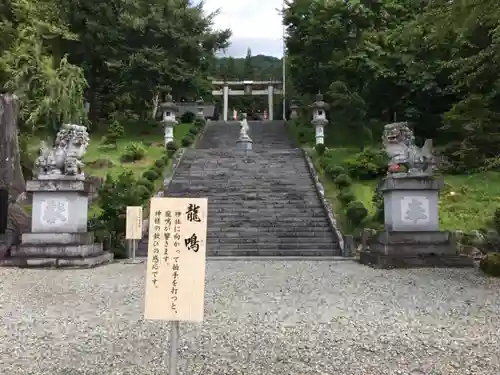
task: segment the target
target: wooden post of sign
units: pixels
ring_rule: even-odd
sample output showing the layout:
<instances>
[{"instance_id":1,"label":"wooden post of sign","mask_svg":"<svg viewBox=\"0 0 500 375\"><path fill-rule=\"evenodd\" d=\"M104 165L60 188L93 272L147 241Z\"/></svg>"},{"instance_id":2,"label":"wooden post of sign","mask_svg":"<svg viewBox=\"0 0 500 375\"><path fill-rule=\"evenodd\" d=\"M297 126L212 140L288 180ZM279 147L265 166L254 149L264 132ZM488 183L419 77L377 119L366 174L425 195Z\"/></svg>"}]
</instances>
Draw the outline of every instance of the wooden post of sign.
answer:
<instances>
[{"instance_id":1,"label":"wooden post of sign","mask_svg":"<svg viewBox=\"0 0 500 375\"><path fill-rule=\"evenodd\" d=\"M202 322L204 311L204 296L207 228L207 198L170 198L151 198L149 226L149 242L148 251L144 317L148 320L165 320L171 322L170 339L170 375L177 375L178 350L180 335L180 321Z\"/></svg>"},{"instance_id":2,"label":"wooden post of sign","mask_svg":"<svg viewBox=\"0 0 500 375\"><path fill-rule=\"evenodd\" d=\"M141 261L136 261L136 254L138 242L142 237L142 224L143 214L141 206L128 206L126 214L126 236L129 259L126 263L135 264L143 262Z\"/></svg>"},{"instance_id":3,"label":"wooden post of sign","mask_svg":"<svg viewBox=\"0 0 500 375\"><path fill-rule=\"evenodd\" d=\"M177 375L178 350L179 343L180 337L180 328L179 321L171 321L170 338L170 355L169 364L170 370L169 375Z\"/></svg>"}]
</instances>

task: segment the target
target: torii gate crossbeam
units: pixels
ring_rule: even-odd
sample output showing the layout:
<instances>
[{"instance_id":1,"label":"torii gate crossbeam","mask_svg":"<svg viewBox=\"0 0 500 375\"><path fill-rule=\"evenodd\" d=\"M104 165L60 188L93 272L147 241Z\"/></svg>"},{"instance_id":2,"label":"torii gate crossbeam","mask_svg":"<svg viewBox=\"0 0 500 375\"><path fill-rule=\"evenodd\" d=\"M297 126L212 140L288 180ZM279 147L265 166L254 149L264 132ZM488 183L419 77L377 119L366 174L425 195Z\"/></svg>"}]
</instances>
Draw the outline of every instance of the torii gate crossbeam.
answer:
<instances>
[{"instance_id":1,"label":"torii gate crossbeam","mask_svg":"<svg viewBox=\"0 0 500 375\"><path fill-rule=\"evenodd\" d=\"M283 91L274 87L281 84L281 81L212 81L212 85L222 87L213 90L211 95L218 96L223 96L223 120L228 121L228 96L254 95L267 95L268 97L269 120L273 120L273 100L274 94L282 95ZM258 90L253 90L252 86L267 86L267 88ZM243 86L243 89L232 89L231 86Z\"/></svg>"}]
</instances>

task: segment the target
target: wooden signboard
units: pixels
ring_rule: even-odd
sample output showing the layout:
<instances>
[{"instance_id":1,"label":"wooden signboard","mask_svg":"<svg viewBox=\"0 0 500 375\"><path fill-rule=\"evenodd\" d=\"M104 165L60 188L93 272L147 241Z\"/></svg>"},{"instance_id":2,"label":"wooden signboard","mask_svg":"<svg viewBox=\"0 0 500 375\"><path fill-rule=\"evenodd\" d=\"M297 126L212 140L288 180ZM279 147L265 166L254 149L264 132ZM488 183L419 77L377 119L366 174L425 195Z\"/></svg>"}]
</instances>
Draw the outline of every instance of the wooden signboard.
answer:
<instances>
[{"instance_id":1,"label":"wooden signboard","mask_svg":"<svg viewBox=\"0 0 500 375\"><path fill-rule=\"evenodd\" d=\"M142 239L143 223L143 210L141 206L128 206L126 213L126 239L131 240L138 240Z\"/></svg>"},{"instance_id":2,"label":"wooden signboard","mask_svg":"<svg viewBox=\"0 0 500 375\"><path fill-rule=\"evenodd\" d=\"M150 209L149 240L145 300L145 319L160 320L202 322L204 313L204 299L207 223L207 198L152 198Z\"/></svg>"}]
</instances>

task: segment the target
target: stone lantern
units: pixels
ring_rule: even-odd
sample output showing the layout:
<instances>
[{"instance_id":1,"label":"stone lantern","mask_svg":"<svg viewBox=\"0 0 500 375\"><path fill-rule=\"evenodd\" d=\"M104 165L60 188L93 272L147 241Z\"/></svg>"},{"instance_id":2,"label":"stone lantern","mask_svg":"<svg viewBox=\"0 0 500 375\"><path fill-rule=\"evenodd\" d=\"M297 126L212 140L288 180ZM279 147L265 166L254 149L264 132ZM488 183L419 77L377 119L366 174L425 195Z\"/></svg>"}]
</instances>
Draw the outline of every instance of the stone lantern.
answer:
<instances>
[{"instance_id":1,"label":"stone lantern","mask_svg":"<svg viewBox=\"0 0 500 375\"><path fill-rule=\"evenodd\" d=\"M316 97L316 101L311 105L313 116L312 123L315 127L316 145L320 144L324 144L324 127L328 122L326 115L326 111L329 107L328 104L323 101L323 95L319 93Z\"/></svg>"},{"instance_id":2,"label":"stone lantern","mask_svg":"<svg viewBox=\"0 0 500 375\"><path fill-rule=\"evenodd\" d=\"M298 114L297 109L298 111L298 105L294 102L293 101L290 107L291 112L290 115L290 119L292 120L296 120L298 118Z\"/></svg>"},{"instance_id":3,"label":"stone lantern","mask_svg":"<svg viewBox=\"0 0 500 375\"><path fill-rule=\"evenodd\" d=\"M168 94L165 102L160 105L160 109L162 113L162 122L164 126L164 143L166 148L168 143L174 141L174 128L178 123L176 119L176 114L178 113L179 109L177 105L173 101L171 94Z\"/></svg>"},{"instance_id":4,"label":"stone lantern","mask_svg":"<svg viewBox=\"0 0 500 375\"><path fill-rule=\"evenodd\" d=\"M200 98L196 103L197 105L197 109L196 118L199 119L203 120L205 119L204 110L204 103L203 99Z\"/></svg>"}]
</instances>

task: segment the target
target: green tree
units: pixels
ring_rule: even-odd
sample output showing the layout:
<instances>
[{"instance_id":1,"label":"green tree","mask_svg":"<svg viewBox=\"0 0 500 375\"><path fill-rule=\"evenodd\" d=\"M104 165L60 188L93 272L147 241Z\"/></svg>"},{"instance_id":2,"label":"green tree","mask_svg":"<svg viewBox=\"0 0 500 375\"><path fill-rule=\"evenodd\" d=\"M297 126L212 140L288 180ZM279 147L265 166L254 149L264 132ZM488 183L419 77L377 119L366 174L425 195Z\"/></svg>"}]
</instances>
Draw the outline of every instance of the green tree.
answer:
<instances>
[{"instance_id":1,"label":"green tree","mask_svg":"<svg viewBox=\"0 0 500 375\"><path fill-rule=\"evenodd\" d=\"M56 131L62 123L81 122L84 118L84 105L83 96L87 83L84 77L82 69L68 62L67 57L61 57L57 41L63 38L74 38L61 16L61 6L57 0L44 1L12 0L4 4L4 18L0 19L0 23L10 30L8 39L3 45L0 57L0 85L17 95L22 103L20 116L23 123L33 128L49 124L52 131ZM55 52L50 54L50 48Z\"/></svg>"},{"instance_id":2,"label":"green tree","mask_svg":"<svg viewBox=\"0 0 500 375\"><path fill-rule=\"evenodd\" d=\"M500 161L495 145L500 141L500 105L498 92L500 51L499 45L500 13L494 0L481 1L467 0L458 2L440 1L385 0L367 1L317 0L313 2L305 0L289 0L284 13L284 22L287 29L287 46L290 76L294 90L301 96L304 102L310 102L313 95L320 90L332 105L334 124L340 122L354 135L360 128L348 124L373 124L398 120L410 121L418 138L434 138L458 171L477 168L498 168Z\"/></svg>"},{"instance_id":3,"label":"green tree","mask_svg":"<svg viewBox=\"0 0 500 375\"><path fill-rule=\"evenodd\" d=\"M248 47L246 56L244 62L243 72L241 79L246 80L250 80L254 78L254 68L252 62L252 53L250 47L249 49Z\"/></svg>"}]
</instances>

